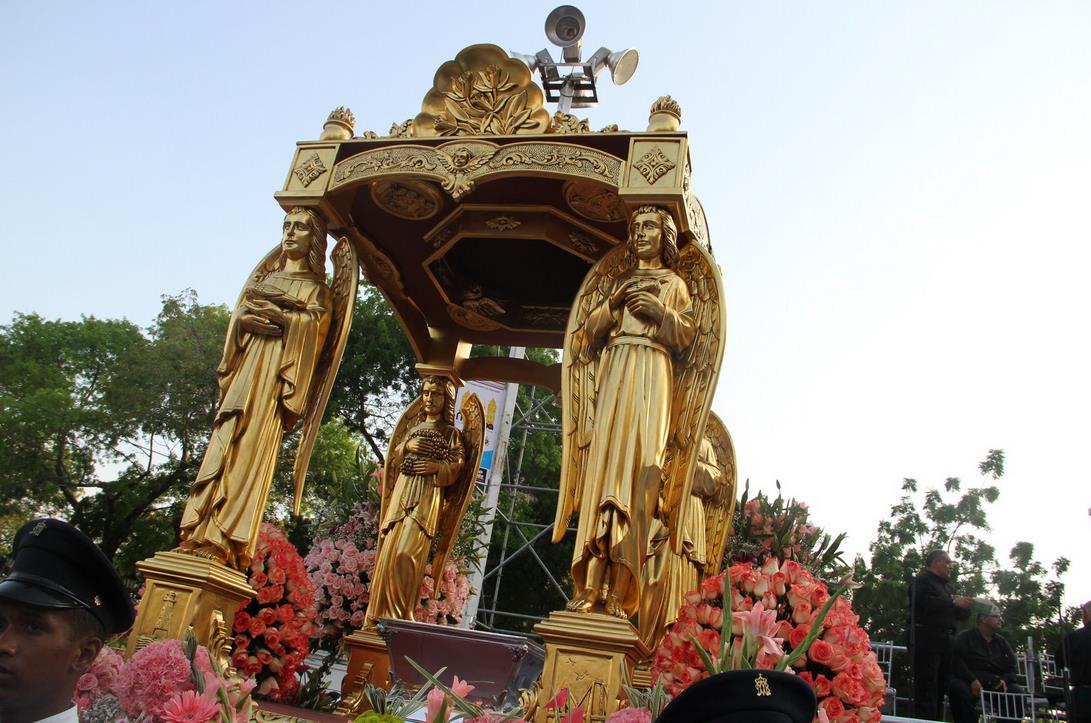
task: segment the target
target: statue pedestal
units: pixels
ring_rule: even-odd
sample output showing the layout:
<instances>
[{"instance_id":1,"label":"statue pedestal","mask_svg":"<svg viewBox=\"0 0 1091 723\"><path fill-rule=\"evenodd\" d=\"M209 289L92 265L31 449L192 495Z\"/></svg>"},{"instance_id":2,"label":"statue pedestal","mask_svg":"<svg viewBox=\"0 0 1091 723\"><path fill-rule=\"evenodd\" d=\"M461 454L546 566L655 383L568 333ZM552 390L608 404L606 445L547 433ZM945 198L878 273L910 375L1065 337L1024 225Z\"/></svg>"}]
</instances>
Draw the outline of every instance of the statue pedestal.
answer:
<instances>
[{"instance_id":1,"label":"statue pedestal","mask_svg":"<svg viewBox=\"0 0 1091 723\"><path fill-rule=\"evenodd\" d=\"M547 723L558 718L555 711L545 709L545 705L562 688L568 688L570 707L584 705L587 721L602 721L619 708L619 697L623 695L622 684L631 684L632 672L637 663L649 656L649 652L640 639L638 632L629 621L603 614L561 611L551 613L547 620L536 625L534 629L544 640L546 651L545 663L534 723Z\"/></svg>"},{"instance_id":2,"label":"statue pedestal","mask_svg":"<svg viewBox=\"0 0 1091 723\"><path fill-rule=\"evenodd\" d=\"M229 666L229 657L233 639L232 627L236 610L241 602L248 600L256 594L243 573L210 559L174 552L158 552L151 558L137 563L137 567L145 576L146 586L138 608L136 620L128 640L128 655L158 640L172 638L180 640L187 629L191 627L199 642L207 648L225 668Z\"/></svg>"},{"instance_id":3,"label":"statue pedestal","mask_svg":"<svg viewBox=\"0 0 1091 723\"><path fill-rule=\"evenodd\" d=\"M341 688L342 700L336 711L338 715L354 717L363 713L371 708L364 694L364 687L367 682L385 689L389 689L390 663L387 644L375 629L360 629L343 638L344 645L348 655L348 668Z\"/></svg>"}]
</instances>

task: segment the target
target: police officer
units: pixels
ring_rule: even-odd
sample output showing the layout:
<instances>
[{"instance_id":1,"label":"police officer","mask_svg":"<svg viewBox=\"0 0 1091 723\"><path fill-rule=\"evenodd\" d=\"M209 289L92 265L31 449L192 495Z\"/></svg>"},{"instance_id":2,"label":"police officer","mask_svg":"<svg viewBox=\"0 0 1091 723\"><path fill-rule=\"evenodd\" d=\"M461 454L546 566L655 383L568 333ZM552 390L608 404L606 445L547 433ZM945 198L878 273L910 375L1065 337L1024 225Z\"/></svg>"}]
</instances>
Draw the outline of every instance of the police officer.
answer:
<instances>
[{"instance_id":1,"label":"police officer","mask_svg":"<svg viewBox=\"0 0 1091 723\"><path fill-rule=\"evenodd\" d=\"M65 522L54 519L35 519L23 526L15 535L11 573L0 582L0 723L76 723L78 719L72 697L77 681L90 667L108 636L130 629L135 616L128 594L109 560L87 535Z\"/></svg>"}]
</instances>

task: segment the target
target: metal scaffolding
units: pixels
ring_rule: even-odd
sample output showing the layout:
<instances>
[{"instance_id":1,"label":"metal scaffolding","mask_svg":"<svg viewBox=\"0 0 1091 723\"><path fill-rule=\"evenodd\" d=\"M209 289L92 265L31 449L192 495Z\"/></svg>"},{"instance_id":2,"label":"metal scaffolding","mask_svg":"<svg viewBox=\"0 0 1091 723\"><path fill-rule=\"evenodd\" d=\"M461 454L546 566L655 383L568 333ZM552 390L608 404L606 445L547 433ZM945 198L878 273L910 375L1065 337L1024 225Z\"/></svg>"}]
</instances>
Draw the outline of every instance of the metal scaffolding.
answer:
<instances>
[{"instance_id":1,"label":"metal scaffolding","mask_svg":"<svg viewBox=\"0 0 1091 723\"><path fill-rule=\"evenodd\" d=\"M559 446L561 429L560 421L549 414L549 407L557 400L549 390L530 387L524 404L514 403L508 448L511 454L504 454L502 468L493 471L497 479L490 479L490 488L495 484L497 502L492 523L502 529L500 536L491 535L489 557L496 560L491 566L486 565L480 576L480 596L473 624L481 628L502 632L527 632L515 629L513 623L543 620L548 613L537 615L503 608L502 591L505 571L515 562L530 556L557 596L556 610L569 600L565 587L534 548L543 539L549 543L553 525L515 519L519 495L547 496L553 506L558 492L557 487L526 484L523 473L523 464L530 433L545 432L557 435ZM517 397L516 390L510 392Z\"/></svg>"}]
</instances>

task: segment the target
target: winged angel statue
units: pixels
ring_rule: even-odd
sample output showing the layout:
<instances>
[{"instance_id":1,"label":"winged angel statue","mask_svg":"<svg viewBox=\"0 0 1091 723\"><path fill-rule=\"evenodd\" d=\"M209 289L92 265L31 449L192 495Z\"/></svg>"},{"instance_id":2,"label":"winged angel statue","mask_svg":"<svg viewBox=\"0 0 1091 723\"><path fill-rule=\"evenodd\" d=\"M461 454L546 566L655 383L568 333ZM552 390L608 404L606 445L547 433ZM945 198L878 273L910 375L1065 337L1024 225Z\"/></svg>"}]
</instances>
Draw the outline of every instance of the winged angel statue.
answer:
<instances>
[{"instance_id":1,"label":"winged angel statue","mask_svg":"<svg viewBox=\"0 0 1091 723\"><path fill-rule=\"evenodd\" d=\"M689 498L684 502L687 508L680 553L674 554L669 545L669 531L659 519L653 521L649 551L643 570L638 626L642 640L651 649L655 649L668 628L673 625L689 591L698 590L701 580L719 573L722 566L724 549L730 534L738 490L734 447L728 430L716 414L710 412L700 445Z\"/></svg>"},{"instance_id":2,"label":"winged angel statue","mask_svg":"<svg viewBox=\"0 0 1091 723\"><path fill-rule=\"evenodd\" d=\"M566 330L562 392L564 401L561 485L553 537L555 543L563 537L572 511L580 511L572 569L576 589L567 609L582 612L601 611L624 619L639 611L640 583L654 519L666 525L671 550L681 552L694 468L724 349L725 323L721 277L709 254L692 243L678 250L676 224L667 209L644 205L631 214L627 244L608 253L592 268L578 292Z\"/></svg>"},{"instance_id":3,"label":"winged angel statue","mask_svg":"<svg viewBox=\"0 0 1091 723\"><path fill-rule=\"evenodd\" d=\"M357 257L351 243L342 237L333 252L334 273L332 289L325 281L326 222L313 210L295 206L285 216L281 243L258 264L246 283L230 318L223 357L217 369L220 398L208 446L181 519L182 552L216 559L236 569L246 570L253 557L283 435L303 420L302 432L294 468L294 509L298 514L309 459L347 339L357 287Z\"/></svg>"},{"instance_id":4,"label":"winged angel statue","mask_svg":"<svg viewBox=\"0 0 1091 723\"><path fill-rule=\"evenodd\" d=\"M438 581L457 535L458 528L468 506L484 446L485 419L481 402L476 395L468 393L463 396L461 412L464 423L462 432L454 426L456 394L455 384L444 376L425 376L422 382L420 396L409 405L396 426L391 439L385 466L378 545L364 627L372 627L379 618L412 620L426 566L431 555L433 575Z\"/></svg>"}]
</instances>

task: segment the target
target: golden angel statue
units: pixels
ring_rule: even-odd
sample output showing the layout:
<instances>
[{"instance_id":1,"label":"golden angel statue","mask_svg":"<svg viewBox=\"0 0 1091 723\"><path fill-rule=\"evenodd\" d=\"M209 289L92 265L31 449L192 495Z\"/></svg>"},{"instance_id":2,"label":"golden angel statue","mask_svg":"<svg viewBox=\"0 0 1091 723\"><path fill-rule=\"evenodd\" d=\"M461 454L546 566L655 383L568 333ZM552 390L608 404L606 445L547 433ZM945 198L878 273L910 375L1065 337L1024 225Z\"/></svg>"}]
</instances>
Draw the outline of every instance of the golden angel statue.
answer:
<instances>
[{"instance_id":1,"label":"golden angel statue","mask_svg":"<svg viewBox=\"0 0 1091 723\"><path fill-rule=\"evenodd\" d=\"M377 552L364 627L372 627L379 618L412 620L414 611L420 600L420 587L430 555L434 577L439 580L469 502L484 446L485 421L481 402L475 394L464 394L461 412L464 428L460 432L455 426L456 386L450 379L440 376L425 376L422 382L421 394L404 412L392 435L385 465Z\"/></svg>"},{"instance_id":2,"label":"golden angel statue","mask_svg":"<svg viewBox=\"0 0 1091 723\"><path fill-rule=\"evenodd\" d=\"M220 398L207 449L181 517L181 552L213 558L241 571L248 568L254 552L284 433L304 421L293 473L295 485L294 507L298 513L308 463L321 419L342 356L351 321L358 276L356 253L347 239L342 238L333 251L334 275L332 288L327 285L325 271L326 223L315 211L297 206L285 215L281 243L259 263L244 286L230 320L222 359L217 369Z\"/></svg>"},{"instance_id":3,"label":"golden angel statue","mask_svg":"<svg viewBox=\"0 0 1091 723\"><path fill-rule=\"evenodd\" d=\"M553 534L554 543L563 537L572 511L580 511L572 569L576 589L567 609L582 612L598 611L629 619L639 609L639 586L653 519L661 518L669 531L671 548L680 551L692 473L715 385L726 335L720 274L708 253L691 243L678 250L676 224L667 209L644 205L631 214L627 244L608 253L593 266L579 289L566 330L562 377L563 419L563 454L559 500Z\"/></svg>"},{"instance_id":4,"label":"golden angel statue","mask_svg":"<svg viewBox=\"0 0 1091 723\"><path fill-rule=\"evenodd\" d=\"M722 566L724 549L730 534L737 496L737 484L735 454L730 434L718 416L710 412L699 449L686 513L680 553L674 553L669 546L669 531L659 518L653 522L648 553L643 570L638 627L642 640L651 650L656 647L668 628L674 624L687 592L698 590L702 579L717 574Z\"/></svg>"}]
</instances>

